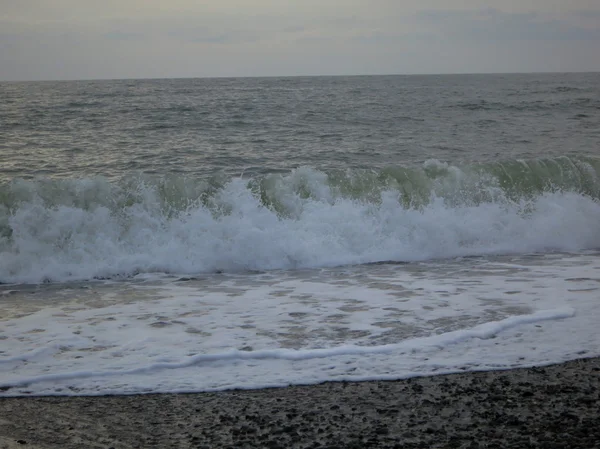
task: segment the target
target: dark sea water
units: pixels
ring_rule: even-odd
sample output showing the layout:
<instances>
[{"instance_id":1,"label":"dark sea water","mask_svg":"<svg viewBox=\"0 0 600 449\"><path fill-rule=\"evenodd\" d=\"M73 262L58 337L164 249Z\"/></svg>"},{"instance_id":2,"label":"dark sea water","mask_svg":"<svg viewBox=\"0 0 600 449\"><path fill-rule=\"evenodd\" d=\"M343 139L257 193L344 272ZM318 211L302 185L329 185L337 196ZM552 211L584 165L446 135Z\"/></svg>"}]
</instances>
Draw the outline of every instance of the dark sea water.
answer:
<instances>
[{"instance_id":1,"label":"dark sea water","mask_svg":"<svg viewBox=\"0 0 600 449\"><path fill-rule=\"evenodd\" d=\"M0 83L0 302L0 386L10 386L5 394L88 394L169 391L195 391L346 379L395 378L460 370L487 369L549 363L598 352L597 327L600 290L600 73L570 74L326 77Z\"/></svg>"},{"instance_id":2,"label":"dark sea water","mask_svg":"<svg viewBox=\"0 0 600 449\"><path fill-rule=\"evenodd\" d=\"M600 139L600 74L408 76L139 80L25 83L0 83L0 139L2 179L45 177L76 178L102 176L115 180L139 171L153 174L205 176L221 171L229 175L262 175L307 166L322 170L357 168L380 169L391 166L414 165L433 158L450 163L491 162L521 158L530 159L597 155Z\"/></svg>"}]
</instances>

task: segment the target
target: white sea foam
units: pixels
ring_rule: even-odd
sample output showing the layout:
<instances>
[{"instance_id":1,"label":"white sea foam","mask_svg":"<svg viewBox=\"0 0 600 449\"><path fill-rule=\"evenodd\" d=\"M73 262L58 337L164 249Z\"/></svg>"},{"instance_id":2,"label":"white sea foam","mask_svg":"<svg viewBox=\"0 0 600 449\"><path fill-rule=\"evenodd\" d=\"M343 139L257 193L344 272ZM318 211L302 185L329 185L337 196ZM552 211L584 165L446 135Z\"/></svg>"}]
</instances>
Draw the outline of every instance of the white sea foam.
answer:
<instances>
[{"instance_id":1,"label":"white sea foam","mask_svg":"<svg viewBox=\"0 0 600 449\"><path fill-rule=\"evenodd\" d=\"M412 261L473 255L519 253L552 250L568 251L600 247L600 204L591 198L575 193L546 193L527 200L486 202L470 205L457 205L438 198L419 208L405 208L397 191L383 192L379 202L367 202L334 196L318 172L307 170L301 177L310 193L310 198L302 198L292 189L277 188L278 201L286 206L283 216L264 206L242 180L233 180L216 194L211 208L198 205L176 212L166 210L152 189L136 193L142 200L111 210L108 199L75 205L71 200L52 206L36 200L34 195L10 211L0 211L0 219L12 232L12 236L0 236L0 283L38 283L44 281L67 281L161 272L187 274L221 271L265 270L325 267L383 261Z\"/></svg>"},{"instance_id":2,"label":"white sea foam","mask_svg":"<svg viewBox=\"0 0 600 449\"><path fill-rule=\"evenodd\" d=\"M570 308L540 311L529 315L511 317L501 321L485 323L470 329L461 330L433 336L408 340L401 343L378 346L366 346L346 345L323 349L309 349L301 350L277 349L250 351L231 350L226 352L211 354L202 354L189 357L181 362L161 362L126 370L98 371L89 370L64 373L49 374L28 378L23 378L13 381L8 380L8 385L13 386L29 385L42 382L82 379L93 377L123 376L150 373L166 370L178 369L215 362L234 362L252 360L269 360L302 361L325 358L334 360L341 356L366 356L378 354L404 354L408 351L418 351L433 347L441 349L474 338L486 339L494 337L501 332L521 325L572 317L575 313L574 309ZM33 357L27 353L21 360L26 360ZM20 360L13 357L7 361Z\"/></svg>"},{"instance_id":3,"label":"white sea foam","mask_svg":"<svg viewBox=\"0 0 600 449\"><path fill-rule=\"evenodd\" d=\"M394 379L447 372L494 369L547 364L582 356L599 355L596 329L600 313L597 306L599 288L597 253L586 255L506 258L495 262L484 259L437 262L409 265L379 265L337 269L266 273L257 275L221 275L183 282L154 281L101 284L87 288L48 288L44 306L4 317L0 333L0 386L11 386L2 395L37 394L98 394L221 390L231 388L252 388L341 380ZM25 303L18 293L11 295L19 305Z\"/></svg>"}]
</instances>

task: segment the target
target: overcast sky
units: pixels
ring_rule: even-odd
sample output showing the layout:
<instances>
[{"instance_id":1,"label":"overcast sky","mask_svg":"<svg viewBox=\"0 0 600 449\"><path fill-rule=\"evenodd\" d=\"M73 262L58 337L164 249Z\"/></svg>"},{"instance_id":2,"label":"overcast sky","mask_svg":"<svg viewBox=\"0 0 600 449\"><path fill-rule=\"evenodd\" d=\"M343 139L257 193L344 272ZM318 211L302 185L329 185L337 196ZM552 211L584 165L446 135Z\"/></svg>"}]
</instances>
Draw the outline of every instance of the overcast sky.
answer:
<instances>
[{"instance_id":1,"label":"overcast sky","mask_svg":"<svg viewBox=\"0 0 600 449\"><path fill-rule=\"evenodd\" d=\"M451 73L561 71L600 71L600 0L213 0L0 0L0 80L132 78L292 75Z\"/></svg>"}]
</instances>

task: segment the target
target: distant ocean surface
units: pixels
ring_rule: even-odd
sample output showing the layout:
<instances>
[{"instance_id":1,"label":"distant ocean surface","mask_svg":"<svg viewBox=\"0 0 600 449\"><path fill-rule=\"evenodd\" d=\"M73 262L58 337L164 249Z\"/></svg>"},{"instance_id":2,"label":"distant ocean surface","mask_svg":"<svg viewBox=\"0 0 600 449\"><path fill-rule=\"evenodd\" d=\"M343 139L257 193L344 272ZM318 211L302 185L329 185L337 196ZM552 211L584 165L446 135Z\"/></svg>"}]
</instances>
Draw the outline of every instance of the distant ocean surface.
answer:
<instances>
[{"instance_id":1,"label":"distant ocean surface","mask_svg":"<svg viewBox=\"0 0 600 449\"><path fill-rule=\"evenodd\" d=\"M0 395L99 394L199 391L305 384L333 380L394 379L439 373L541 365L600 353L600 165L600 73L576 74L400 76L136 80L0 83Z\"/></svg>"}]
</instances>

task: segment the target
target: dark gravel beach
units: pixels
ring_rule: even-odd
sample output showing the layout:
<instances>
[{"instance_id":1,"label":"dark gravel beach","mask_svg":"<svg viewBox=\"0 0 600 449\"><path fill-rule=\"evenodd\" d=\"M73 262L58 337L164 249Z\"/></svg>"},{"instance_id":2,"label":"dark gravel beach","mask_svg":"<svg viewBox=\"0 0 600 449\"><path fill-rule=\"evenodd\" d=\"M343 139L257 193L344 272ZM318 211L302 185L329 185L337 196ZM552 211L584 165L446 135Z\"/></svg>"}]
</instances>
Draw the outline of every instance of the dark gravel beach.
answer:
<instances>
[{"instance_id":1,"label":"dark gravel beach","mask_svg":"<svg viewBox=\"0 0 600 449\"><path fill-rule=\"evenodd\" d=\"M546 367L493 372L468 373L386 382L335 383L274 389L212 393L90 397L29 397L0 399L0 447L75 448L252 448L486 448L600 448L600 359L584 359Z\"/></svg>"}]
</instances>

